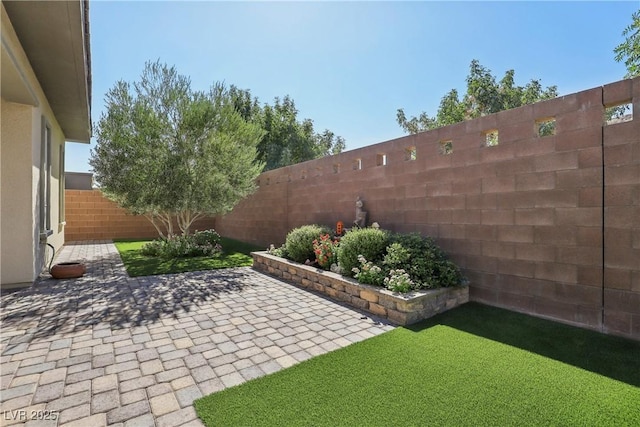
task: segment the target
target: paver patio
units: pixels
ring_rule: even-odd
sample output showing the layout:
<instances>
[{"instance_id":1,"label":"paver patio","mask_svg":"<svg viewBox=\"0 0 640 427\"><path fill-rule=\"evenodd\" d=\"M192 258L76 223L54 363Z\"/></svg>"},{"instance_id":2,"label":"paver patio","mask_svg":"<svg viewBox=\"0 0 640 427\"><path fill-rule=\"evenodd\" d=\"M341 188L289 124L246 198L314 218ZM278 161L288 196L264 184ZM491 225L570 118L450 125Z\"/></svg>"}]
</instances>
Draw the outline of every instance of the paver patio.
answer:
<instances>
[{"instance_id":1,"label":"paver patio","mask_svg":"<svg viewBox=\"0 0 640 427\"><path fill-rule=\"evenodd\" d=\"M0 425L24 424L28 426L202 426L191 404L202 396L290 366L307 359L390 330L391 326L316 295L245 268L132 278L128 277L116 248L110 241L66 245L55 261L85 260L88 272L83 278L71 280L41 279L31 288L2 296ZM47 415L53 410L58 420L27 420L33 415Z\"/></svg>"}]
</instances>

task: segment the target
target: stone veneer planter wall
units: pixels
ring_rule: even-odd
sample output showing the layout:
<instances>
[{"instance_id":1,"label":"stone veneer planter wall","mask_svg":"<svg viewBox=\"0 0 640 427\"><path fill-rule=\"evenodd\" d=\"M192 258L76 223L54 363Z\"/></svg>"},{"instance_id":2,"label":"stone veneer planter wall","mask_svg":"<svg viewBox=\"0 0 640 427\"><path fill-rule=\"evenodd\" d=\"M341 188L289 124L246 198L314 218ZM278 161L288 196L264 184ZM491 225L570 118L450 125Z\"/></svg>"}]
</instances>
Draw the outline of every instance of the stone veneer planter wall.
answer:
<instances>
[{"instance_id":1,"label":"stone veneer planter wall","mask_svg":"<svg viewBox=\"0 0 640 427\"><path fill-rule=\"evenodd\" d=\"M458 287L416 291L405 294L394 293L386 289L362 284L350 278L271 255L266 252L252 252L254 269L287 281L304 288L319 292L331 298L390 321L400 325L408 325L433 316L469 301L469 286L465 285Z\"/></svg>"}]
</instances>

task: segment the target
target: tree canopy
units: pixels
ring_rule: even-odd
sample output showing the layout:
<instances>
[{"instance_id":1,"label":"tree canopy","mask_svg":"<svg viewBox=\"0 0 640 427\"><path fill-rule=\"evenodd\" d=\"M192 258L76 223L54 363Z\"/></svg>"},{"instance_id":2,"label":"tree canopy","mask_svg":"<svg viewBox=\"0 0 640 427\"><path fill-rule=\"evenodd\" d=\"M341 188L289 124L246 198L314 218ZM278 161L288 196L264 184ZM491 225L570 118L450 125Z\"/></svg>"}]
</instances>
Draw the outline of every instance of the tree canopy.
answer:
<instances>
[{"instance_id":1,"label":"tree canopy","mask_svg":"<svg viewBox=\"0 0 640 427\"><path fill-rule=\"evenodd\" d=\"M341 152L345 147L345 139L326 129L321 133L314 131L313 120L307 118L302 120L298 119L298 111L292 98L287 95L281 99L276 97L272 105L266 103L262 106L257 98L251 96L250 91L231 87L231 93L236 109L247 121L259 124L265 132L265 136L258 145L258 160L265 163L265 171Z\"/></svg>"},{"instance_id":2,"label":"tree canopy","mask_svg":"<svg viewBox=\"0 0 640 427\"><path fill-rule=\"evenodd\" d=\"M220 83L215 83L208 92L192 90L189 78L178 73L175 68L156 62L148 62L139 81L132 84L121 80L106 93L106 111L102 114L96 129L97 145L91 153L90 163L96 178L106 196L133 213L145 215L154 225L162 237L174 235L173 224L175 220L183 234L187 234L194 221L205 215L216 215L228 212L243 198L255 191L255 179L264 167L256 158L258 144L265 133L258 124L247 122L237 110L230 90Z\"/></svg>"},{"instance_id":3,"label":"tree canopy","mask_svg":"<svg viewBox=\"0 0 640 427\"><path fill-rule=\"evenodd\" d=\"M623 42L614 49L615 59L618 62L624 62L627 70L626 78L632 78L640 75L640 9L632 14L632 23L624 29L622 34L626 41Z\"/></svg>"},{"instance_id":4,"label":"tree canopy","mask_svg":"<svg viewBox=\"0 0 640 427\"><path fill-rule=\"evenodd\" d=\"M437 113L433 118L425 112L408 120L403 109L398 109L396 119L399 125L407 132L412 134L425 131L479 117L543 100L552 98L557 96L557 86L551 86L544 88L539 80L532 80L524 86L515 85L515 70L508 70L499 82L489 69L481 65L479 61L475 59L471 61L469 74L466 79L467 91L461 99L457 89L451 89L441 100Z\"/></svg>"}]
</instances>

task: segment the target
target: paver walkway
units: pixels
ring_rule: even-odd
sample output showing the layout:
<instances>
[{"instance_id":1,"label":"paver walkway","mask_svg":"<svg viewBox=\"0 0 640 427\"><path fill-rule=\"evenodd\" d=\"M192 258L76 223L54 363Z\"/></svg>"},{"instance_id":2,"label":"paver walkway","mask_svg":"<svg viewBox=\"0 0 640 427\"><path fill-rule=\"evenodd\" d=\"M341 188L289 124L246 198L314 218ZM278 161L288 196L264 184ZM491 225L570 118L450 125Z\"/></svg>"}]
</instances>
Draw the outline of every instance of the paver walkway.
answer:
<instances>
[{"instance_id":1,"label":"paver walkway","mask_svg":"<svg viewBox=\"0 0 640 427\"><path fill-rule=\"evenodd\" d=\"M115 246L109 242L92 242L65 246L55 261L85 260L88 268L85 277L73 280L42 279L31 288L2 296L0 425L25 424L29 426L202 426L191 403L197 398L282 369L309 358L379 334L392 328L351 309L246 268L134 278L128 277ZM33 416L45 417L55 415L58 420L27 420Z\"/></svg>"}]
</instances>

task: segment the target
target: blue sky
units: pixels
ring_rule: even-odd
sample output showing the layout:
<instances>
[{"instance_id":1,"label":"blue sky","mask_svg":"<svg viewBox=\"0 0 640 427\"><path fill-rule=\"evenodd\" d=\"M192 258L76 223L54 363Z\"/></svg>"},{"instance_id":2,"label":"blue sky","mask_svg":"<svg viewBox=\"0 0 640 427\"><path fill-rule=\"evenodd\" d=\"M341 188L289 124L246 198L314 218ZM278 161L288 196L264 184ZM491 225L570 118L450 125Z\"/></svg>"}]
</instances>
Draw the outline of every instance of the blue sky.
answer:
<instances>
[{"instance_id":1,"label":"blue sky","mask_svg":"<svg viewBox=\"0 0 640 427\"><path fill-rule=\"evenodd\" d=\"M475 58L500 79L507 69L515 69L516 84L524 85L531 79L541 79L543 86L557 85L561 96L619 80L625 75L624 65L614 61L613 48L623 41L621 33L631 22L631 14L640 8L640 1L608 2L214 2L210 1L120 2L93 0L90 5L93 93L92 111L93 123L97 123L104 108L104 94L119 80L136 81L139 77L146 61L159 59L189 76L195 89L207 89L217 80L249 90L263 102L272 102L274 97L289 95L295 100L301 118L312 118L317 131L328 129L345 138L348 150L402 136L403 132L395 122L396 110L402 107L410 117L423 111L435 115L441 97L453 87L464 93L469 64ZM67 144L67 171L89 171L89 150L95 143L89 144Z\"/></svg>"}]
</instances>

